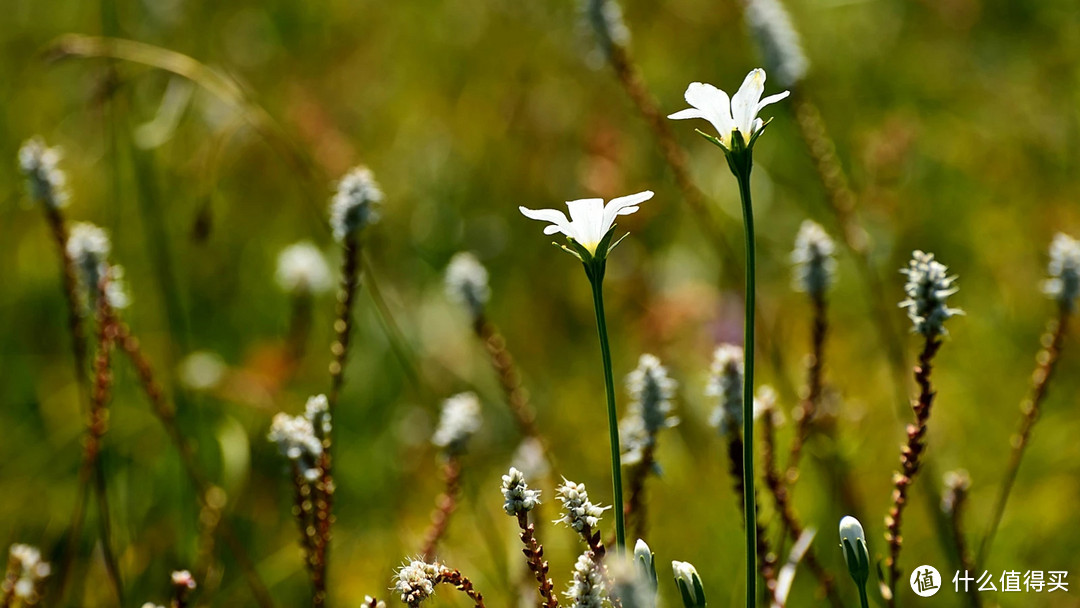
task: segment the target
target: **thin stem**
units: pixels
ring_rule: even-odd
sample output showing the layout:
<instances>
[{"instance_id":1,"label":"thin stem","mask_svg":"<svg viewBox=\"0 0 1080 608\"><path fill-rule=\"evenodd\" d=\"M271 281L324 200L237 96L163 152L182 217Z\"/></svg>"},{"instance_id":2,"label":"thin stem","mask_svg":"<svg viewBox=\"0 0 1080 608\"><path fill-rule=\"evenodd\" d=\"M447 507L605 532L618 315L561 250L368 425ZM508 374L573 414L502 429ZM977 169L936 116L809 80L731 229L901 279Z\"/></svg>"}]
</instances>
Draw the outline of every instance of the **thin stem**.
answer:
<instances>
[{"instance_id":1,"label":"thin stem","mask_svg":"<svg viewBox=\"0 0 1080 608\"><path fill-rule=\"evenodd\" d=\"M536 540L534 524L528 523L528 517L525 511L517 512L517 519L521 532L520 537L524 547L523 552L526 557L529 569L538 583L538 590L540 597L539 605L545 608L558 608L558 602L553 590L554 586L548 574L549 567L548 563L544 558L543 546Z\"/></svg>"},{"instance_id":2,"label":"thin stem","mask_svg":"<svg viewBox=\"0 0 1080 608\"><path fill-rule=\"evenodd\" d=\"M431 517L431 524L426 534L424 543L421 553L422 559L429 562L434 559L437 545L448 528L451 516L456 509L460 487L461 465L457 457L450 456L444 464L443 473L445 488L443 492L436 501L436 508Z\"/></svg>"},{"instance_id":3,"label":"thin stem","mask_svg":"<svg viewBox=\"0 0 1080 608\"><path fill-rule=\"evenodd\" d=\"M869 604L867 594L864 585L858 585L861 608L869 608Z\"/></svg>"},{"instance_id":4,"label":"thin stem","mask_svg":"<svg viewBox=\"0 0 1080 608\"><path fill-rule=\"evenodd\" d=\"M624 523L621 454L611 356L602 295L603 263L601 260L599 272L593 272L590 277L594 299L594 304L605 377L610 446L614 497L613 499L616 531L616 550L621 553L625 548L625 532Z\"/></svg>"},{"instance_id":5,"label":"thin stem","mask_svg":"<svg viewBox=\"0 0 1080 608\"><path fill-rule=\"evenodd\" d=\"M736 172L741 197L745 232L746 262L746 283L743 351L744 355L743 430L743 471L746 560L746 603L748 608L753 608L756 595L756 571L754 566L757 561L755 532L757 528L757 518L755 500L753 445L754 431L753 423L755 316L755 281L756 269L753 214L750 187L750 151L745 151L747 163L741 170Z\"/></svg>"},{"instance_id":6,"label":"thin stem","mask_svg":"<svg viewBox=\"0 0 1080 608\"><path fill-rule=\"evenodd\" d=\"M1036 357L1037 367L1032 376L1032 384L1030 394L1021 406L1022 418L1019 429L1012 441L1012 450L988 531L981 544L976 565L978 567L985 566L995 535L1005 510L1007 502L1016 478L1022 458L1029 440L1032 429L1039 416L1041 404L1045 398L1049 382L1056 368L1064 338L1066 334L1069 317L1069 310L1062 307L1056 320L1051 322L1043 336L1043 348Z\"/></svg>"},{"instance_id":7,"label":"thin stem","mask_svg":"<svg viewBox=\"0 0 1080 608\"><path fill-rule=\"evenodd\" d=\"M790 490L794 486L798 476L798 468L804 445L809 433L820 402L823 386L822 380L824 349L827 332L826 302L823 294L814 294L811 298L813 309L812 349L807 370L807 387L805 397L799 405L795 431L788 460L787 481Z\"/></svg>"}]
</instances>

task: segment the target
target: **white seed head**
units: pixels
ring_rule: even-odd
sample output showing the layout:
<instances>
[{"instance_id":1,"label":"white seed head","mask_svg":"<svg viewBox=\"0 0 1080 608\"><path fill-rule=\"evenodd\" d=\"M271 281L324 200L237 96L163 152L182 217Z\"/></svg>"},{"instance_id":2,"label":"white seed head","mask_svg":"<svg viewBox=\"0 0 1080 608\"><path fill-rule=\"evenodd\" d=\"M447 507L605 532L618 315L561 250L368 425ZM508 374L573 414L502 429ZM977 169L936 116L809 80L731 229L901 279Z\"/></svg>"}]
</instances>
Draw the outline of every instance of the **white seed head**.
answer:
<instances>
[{"instance_id":1,"label":"white seed head","mask_svg":"<svg viewBox=\"0 0 1080 608\"><path fill-rule=\"evenodd\" d=\"M504 497L504 511L509 515L516 515L529 512L540 503L540 490L531 490L527 485L524 474L512 466L506 475L502 475L502 493Z\"/></svg>"},{"instance_id":2,"label":"white seed head","mask_svg":"<svg viewBox=\"0 0 1080 608\"><path fill-rule=\"evenodd\" d=\"M639 359L638 367L627 376L626 385L631 397L631 401L627 408L627 414L620 423L620 430L624 464L631 465L640 462L646 448L655 444L657 435L660 430L677 426L679 422L678 417L671 415L673 407L671 401L679 383L669 377L667 371L658 358L650 354L643 354Z\"/></svg>"},{"instance_id":3,"label":"white seed head","mask_svg":"<svg viewBox=\"0 0 1080 608\"><path fill-rule=\"evenodd\" d=\"M836 265L834 242L820 225L807 219L802 225L796 237L794 250L791 255L791 260L794 265L794 284L796 289L817 297L823 295L833 283Z\"/></svg>"},{"instance_id":4,"label":"white seed head","mask_svg":"<svg viewBox=\"0 0 1080 608\"><path fill-rule=\"evenodd\" d=\"M803 51L800 38L792 23L790 16L779 0L747 0L745 14L746 20L762 54L765 65L770 74L775 74L781 86L787 88L794 86L805 77L809 64Z\"/></svg>"},{"instance_id":5,"label":"white seed head","mask_svg":"<svg viewBox=\"0 0 1080 608\"><path fill-rule=\"evenodd\" d=\"M40 137L34 137L23 144L18 154L20 168L26 179L27 188L32 199L52 208L57 209L65 207L68 201L68 194L66 190L66 174L58 167L61 156L59 148L48 148Z\"/></svg>"},{"instance_id":6,"label":"white seed head","mask_svg":"<svg viewBox=\"0 0 1080 608\"><path fill-rule=\"evenodd\" d=\"M966 497L971 485L971 481L969 473L964 468L946 472L943 478L944 486L944 490L942 498L942 510L947 514L952 514L958 504Z\"/></svg>"},{"instance_id":7,"label":"white seed head","mask_svg":"<svg viewBox=\"0 0 1080 608\"><path fill-rule=\"evenodd\" d=\"M450 397L443 402L440 420L432 439L432 443L438 447L443 448L448 455L453 456L459 455L465 451L469 439L479 430L482 421L480 401L476 394L471 392L467 392Z\"/></svg>"},{"instance_id":8,"label":"white seed head","mask_svg":"<svg viewBox=\"0 0 1080 608\"><path fill-rule=\"evenodd\" d=\"M1049 278L1044 282L1043 290L1046 295L1056 300L1063 309L1070 312L1075 311L1077 299L1080 294L1080 242L1063 233L1057 233L1050 246L1050 261L1048 267Z\"/></svg>"},{"instance_id":9,"label":"white seed head","mask_svg":"<svg viewBox=\"0 0 1080 608\"><path fill-rule=\"evenodd\" d=\"M383 194L376 182L371 171L365 167L355 167L341 179L331 203L330 212L331 225L335 239L342 242L349 236L357 233L367 226L376 222L379 218L376 207L383 199Z\"/></svg>"},{"instance_id":10,"label":"white seed head","mask_svg":"<svg viewBox=\"0 0 1080 608\"><path fill-rule=\"evenodd\" d=\"M465 306L474 320L481 316L490 296L487 270L474 255L468 252L459 252L452 257L446 270L445 283L447 294L450 299Z\"/></svg>"},{"instance_id":11,"label":"white seed head","mask_svg":"<svg viewBox=\"0 0 1080 608\"><path fill-rule=\"evenodd\" d=\"M51 565L42 559L40 550L35 547L24 544L13 544L9 550L11 569L8 576L15 576L15 581L11 591L16 598L32 603L37 601L41 584L51 573Z\"/></svg>"},{"instance_id":12,"label":"white seed head","mask_svg":"<svg viewBox=\"0 0 1080 608\"><path fill-rule=\"evenodd\" d=\"M307 415L294 417L283 413L279 413L274 416L268 436L269 440L277 445L281 453L291 461L295 463L306 480L313 481L321 475L321 469L318 463L322 455L323 445L321 438L316 434L315 420ZM311 409L309 400L309 414ZM329 414L323 414L328 418Z\"/></svg>"},{"instance_id":13,"label":"white seed head","mask_svg":"<svg viewBox=\"0 0 1080 608\"><path fill-rule=\"evenodd\" d=\"M111 250L111 242L105 230L91 223L79 222L71 226L66 244L66 251L75 268L80 297L86 306L94 305L103 277L108 277L105 286L106 299L113 308L126 308L131 301L126 292L123 267L111 266L108 260Z\"/></svg>"},{"instance_id":14,"label":"white seed head","mask_svg":"<svg viewBox=\"0 0 1080 608\"><path fill-rule=\"evenodd\" d=\"M411 608L418 606L425 600L433 594L435 585L442 571L442 566L438 563L428 563L420 559L414 559L399 568L395 573L394 586L390 589L400 594L400 600Z\"/></svg>"},{"instance_id":15,"label":"white seed head","mask_svg":"<svg viewBox=\"0 0 1080 608\"><path fill-rule=\"evenodd\" d=\"M708 383L705 390L705 395L714 399L716 404L710 419L710 425L718 429L722 436L739 431L743 423L743 401L744 365L742 348L731 344L722 344L715 351Z\"/></svg>"},{"instance_id":16,"label":"white seed head","mask_svg":"<svg viewBox=\"0 0 1080 608\"><path fill-rule=\"evenodd\" d=\"M187 570L181 570L171 572L171 579L173 586L189 590L194 590L197 586L196 582L192 574Z\"/></svg>"},{"instance_id":17,"label":"white seed head","mask_svg":"<svg viewBox=\"0 0 1080 608\"><path fill-rule=\"evenodd\" d=\"M584 20L595 34L599 48L605 58L610 58L616 47L625 47L630 42L630 31L625 22L621 6L617 0L580 0L580 10Z\"/></svg>"},{"instance_id":18,"label":"white seed head","mask_svg":"<svg viewBox=\"0 0 1080 608\"><path fill-rule=\"evenodd\" d=\"M946 300L959 289L955 286L956 276L948 276L948 268L934 259L934 254L915 250L907 268L900 271L908 277L905 287L906 299L900 303L901 308L906 308L915 332L928 336L945 335L944 322L952 316L963 314L961 310L947 307Z\"/></svg>"},{"instance_id":19,"label":"white seed head","mask_svg":"<svg viewBox=\"0 0 1080 608\"><path fill-rule=\"evenodd\" d=\"M599 570L590 552L586 552L579 556L575 564L573 579L564 595L568 600L570 608L604 608L605 591L604 576Z\"/></svg>"},{"instance_id":20,"label":"white seed head","mask_svg":"<svg viewBox=\"0 0 1080 608\"><path fill-rule=\"evenodd\" d=\"M315 245L308 241L302 241L287 247L281 251L277 259L276 280L281 289L291 294L302 295L323 293L333 287L333 278L329 267L323 254Z\"/></svg>"},{"instance_id":21,"label":"white seed head","mask_svg":"<svg viewBox=\"0 0 1080 608\"><path fill-rule=\"evenodd\" d=\"M612 508L609 506L603 507L590 502L585 485L576 483L564 478L563 482L557 489L557 499L562 503L564 514L554 523L563 523L580 533L587 527L591 529L597 525L605 510Z\"/></svg>"}]
</instances>

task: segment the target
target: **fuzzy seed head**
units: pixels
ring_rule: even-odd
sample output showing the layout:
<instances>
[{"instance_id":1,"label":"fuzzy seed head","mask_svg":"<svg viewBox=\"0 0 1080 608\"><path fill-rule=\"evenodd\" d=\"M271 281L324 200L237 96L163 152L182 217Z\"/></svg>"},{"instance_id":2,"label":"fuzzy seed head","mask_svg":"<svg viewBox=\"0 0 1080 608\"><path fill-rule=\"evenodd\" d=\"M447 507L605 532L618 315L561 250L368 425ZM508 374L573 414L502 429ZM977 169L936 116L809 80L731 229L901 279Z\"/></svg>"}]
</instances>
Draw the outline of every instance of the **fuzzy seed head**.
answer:
<instances>
[{"instance_id":1,"label":"fuzzy seed head","mask_svg":"<svg viewBox=\"0 0 1080 608\"><path fill-rule=\"evenodd\" d=\"M580 533L587 527L591 529L597 525L604 511L612 507L601 507L590 502L585 485L576 483L564 478L563 482L557 489L557 498L562 504L564 511L563 516L554 523L563 523Z\"/></svg>"},{"instance_id":2,"label":"fuzzy seed head","mask_svg":"<svg viewBox=\"0 0 1080 608\"><path fill-rule=\"evenodd\" d=\"M568 589L564 594L568 601L570 608L604 608L605 587L603 574L599 570L590 552L586 552L579 556L575 564L573 579Z\"/></svg>"},{"instance_id":3,"label":"fuzzy seed head","mask_svg":"<svg viewBox=\"0 0 1080 608\"><path fill-rule=\"evenodd\" d=\"M1043 290L1046 295L1056 300L1061 307L1068 312L1072 312L1076 310L1077 299L1080 295L1080 242L1063 233L1057 233L1050 246L1050 261L1048 267L1049 278L1044 282Z\"/></svg>"},{"instance_id":4,"label":"fuzzy seed head","mask_svg":"<svg viewBox=\"0 0 1080 608\"><path fill-rule=\"evenodd\" d=\"M770 75L775 74L782 88L791 88L805 77L809 64L803 50L800 38L792 23L790 16L779 0L747 0L745 14L746 20L762 54L765 66Z\"/></svg>"},{"instance_id":5,"label":"fuzzy seed head","mask_svg":"<svg viewBox=\"0 0 1080 608\"><path fill-rule=\"evenodd\" d=\"M716 349L714 354L709 381L705 390L705 396L715 399L716 406L710 418L710 424L717 429L721 435L725 436L732 432L738 432L743 423L743 401L744 365L742 348L731 344L723 344Z\"/></svg>"},{"instance_id":6,"label":"fuzzy seed head","mask_svg":"<svg viewBox=\"0 0 1080 608\"><path fill-rule=\"evenodd\" d=\"M469 439L479 430L482 421L480 401L476 394L471 392L466 392L451 397L443 402L440 420L432 439L433 444L443 449L448 456L457 456L464 453Z\"/></svg>"},{"instance_id":7,"label":"fuzzy seed head","mask_svg":"<svg viewBox=\"0 0 1080 608\"><path fill-rule=\"evenodd\" d=\"M302 241L284 248L278 256L276 272L276 280L281 289L288 293L295 295L312 295L325 292L333 287L333 277L325 258L319 249L309 241Z\"/></svg>"},{"instance_id":8,"label":"fuzzy seed head","mask_svg":"<svg viewBox=\"0 0 1080 608\"><path fill-rule=\"evenodd\" d=\"M42 559L39 548L24 544L14 544L9 548L10 563L8 576L15 576L15 581L12 588L13 596L30 604L37 602L42 582L51 574L51 565Z\"/></svg>"},{"instance_id":9,"label":"fuzzy seed head","mask_svg":"<svg viewBox=\"0 0 1080 608\"><path fill-rule=\"evenodd\" d=\"M948 268L934 259L934 254L915 250L907 268L900 271L908 277L905 287L906 299L900 303L901 308L906 308L915 332L931 337L945 334L944 322L951 317L963 313L960 309L949 308L946 304L947 298L959 291L955 285L956 277L948 275Z\"/></svg>"},{"instance_id":10,"label":"fuzzy seed head","mask_svg":"<svg viewBox=\"0 0 1080 608\"><path fill-rule=\"evenodd\" d=\"M34 137L23 144L18 154L20 168L25 177L28 191L32 199L50 208L59 209L66 206L69 198L66 189L66 174L58 167L61 156L59 148L48 148L40 137Z\"/></svg>"},{"instance_id":11,"label":"fuzzy seed head","mask_svg":"<svg viewBox=\"0 0 1080 608\"><path fill-rule=\"evenodd\" d=\"M419 605L433 594L435 585L443 569L439 563L428 563L419 559L414 559L399 568L395 574L394 585L391 589L399 594L402 602L413 608Z\"/></svg>"},{"instance_id":12,"label":"fuzzy seed head","mask_svg":"<svg viewBox=\"0 0 1080 608\"><path fill-rule=\"evenodd\" d=\"M331 425L327 399L323 394L309 398L304 415L292 417L284 413L279 413L274 416L268 436L269 440L277 445L281 454L294 463L307 481L314 481L323 473L319 463L323 450L323 440L331 431Z\"/></svg>"},{"instance_id":13,"label":"fuzzy seed head","mask_svg":"<svg viewBox=\"0 0 1080 608\"><path fill-rule=\"evenodd\" d=\"M954 511L959 503L963 501L967 494L971 485L971 481L969 473L964 468L952 471L946 472L943 479L944 485L944 492L942 498L942 509L944 513L951 515Z\"/></svg>"},{"instance_id":14,"label":"fuzzy seed head","mask_svg":"<svg viewBox=\"0 0 1080 608\"><path fill-rule=\"evenodd\" d=\"M679 384L669 377L667 371L658 358L650 354L644 354L640 357L638 367L627 376L626 385L631 397L631 401L627 409L627 415L620 423L624 464L631 465L640 462L646 448L655 444L657 435L660 430L677 426L679 422L678 417L671 415L673 407L671 400Z\"/></svg>"},{"instance_id":15,"label":"fuzzy seed head","mask_svg":"<svg viewBox=\"0 0 1080 608\"><path fill-rule=\"evenodd\" d=\"M504 497L504 511L509 515L516 515L527 513L540 503L540 490L530 490L527 484L523 473L512 466L506 475L502 475L502 493Z\"/></svg>"},{"instance_id":16,"label":"fuzzy seed head","mask_svg":"<svg viewBox=\"0 0 1080 608\"><path fill-rule=\"evenodd\" d=\"M488 283L488 271L472 253L466 252L459 252L452 257L446 271L445 284L448 298L465 306L474 320L480 317L483 313L490 296L490 291Z\"/></svg>"},{"instance_id":17,"label":"fuzzy seed head","mask_svg":"<svg viewBox=\"0 0 1080 608\"><path fill-rule=\"evenodd\" d=\"M820 225L807 219L802 225L795 240L795 247L791 255L791 260L794 265L794 284L796 289L815 297L821 297L833 283L836 266L834 242Z\"/></svg>"},{"instance_id":18,"label":"fuzzy seed head","mask_svg":"<svg viewBox=\"0 0 1080 608\"><path fill-rule=\"evenodd\" d=\"M355 167L340 180L330 207L331 226L336 240L342 243L348 236L357 234L366 227L376 222L379 217L376 207L383 199L383 194L376 182L371 171L365 167Z\"/></svg>"},{"instance_id":19,"label":"fuzzy seed head","mask_svg":"<svg viewBox=\"0 0 1080 608\"><path fill-rule=\"evenodd\" d=\"M66 245L66 251L75 268L80 298L86 306L93 306L96 302L102 278L106 276L105 293L107 301L112 308L119 309L125 308L131 303L126 291L123 267L110 264L108 259L111 252L111 242L106 231L92 223L80 222L71 226Z\"/></svg>"}]
</instances>

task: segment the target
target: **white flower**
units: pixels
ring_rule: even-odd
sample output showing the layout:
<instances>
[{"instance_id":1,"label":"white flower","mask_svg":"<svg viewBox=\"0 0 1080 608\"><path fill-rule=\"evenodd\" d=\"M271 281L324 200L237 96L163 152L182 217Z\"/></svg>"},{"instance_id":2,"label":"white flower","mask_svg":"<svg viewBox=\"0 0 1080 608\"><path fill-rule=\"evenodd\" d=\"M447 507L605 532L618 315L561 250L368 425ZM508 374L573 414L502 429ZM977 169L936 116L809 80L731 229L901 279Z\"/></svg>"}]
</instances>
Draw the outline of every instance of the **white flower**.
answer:
<instances>
[{"instance_id":1,"label":"white flower","mask_svg":"<svg viewBox=\"0 0 1080 608\"><path fill-rule=\"evenodd\" d=\"M743 422L743 395L744 369L743 352L740 347L730 344L722 344L715 350L709 380L705 390L705 396L714 398L716 405L710 418L710 425L718 429L721 435L725 436L731 432L739 432Z\"/></svg>"},{"instance_id":2,"label":"white flower","mask_svg":"<svg viewBox=\"0 0 1080 608\"><path fill-rule=\"evenodd\" d=\"M13 593L15 597L33 604L38 598L38 589L41 582L51 574L51 567L49 563L42 560L39 549L30 545L20 544L13 544L9 550L9 567L13 569L8 575L17 577L13 587Z\"/></svg>"},{"instance_id":3,"label":"white flower","mask_svg":"<svg viewBox=\"0 0 1080 608\"><path fill-rule=\"evenodd\" d=\"M1048 267L1049 279L1044 282L1043 291L1046 295L1057 300L1060 306L1071 313L1075 308L1077 299L1080 294L1080 242L1063 233L1059 233L1054 236L1050 249L1050 261Z\"/></svg>"},{"instance_id":4,"label":"white flower","mask_svg":"<svg viewBox=\"0 0 1080 608\"><path fill-rule=\"evenodd\" d=\"M904 288L908 297L899 306L906 309L913 324L913 330L926 336L934 336L945 333L944 322L953 316L963 314L962 310L948 307L945 301L959 290L955 285L956 276L948 276L948 267L935 260L934 254L915 250L907 268L901 270L908 278Z\"/></svg>"},{"instance_id":5,"label":"white flower","mask_svg":"<svg viewBox=\"0 0 1080 608\"><path fill-rule=\"evenodd\" d=\"M450 455L458 455L464 452L467 442L481 426L481 409L479 399L475 393L467 392L450 397L443 402L440 420L432 439L433 444L444 449Z\"/></svg>"},{"instance_id":6,"label":"white flower","mask_svg":"<svg viewBox=\"0 0 1080 608\"><path fill-rule=\"evenodd\" d=\"M749 146L756 133L763 128L765 123L758 116L758 112L767 105L780 101L789 95L789 90L762 99L766 76L765 71L759 68L753 70L748 74L738 92L731 98L723 91L710 84L692 82L685 91L685 100L693 107L668 115L669 119L679 119L702 118L710 122L717 131L721 143L729 150L733 148L733 135L737 131L741 134L744 144Z\"/></svg>"},{"instance_id":7,"label":"white flower","mask_svg":"<svg viewBox=\"0 0 1080 608\"><path fill-rule=\"evenodd\" d=\"M865 584L869 573L868 550L865 533L859 520L851 516L846 516L841 519L839 526L839 533L841 540L841 545L848 568L854 580L860 584ZM849 545L853 555L849 557L848 547ZM851 557L855 557L855 563L852 562Z\"/></svg>"},{"instance_id":8,"label":"white flower","mask_svg":"<svg viewBox=\"0 0 1080 608\"><path fill-rule=\"evenodd\" d=\"M632 214L639 209L639 204L652 198L654 194L651 190L613 199L605 205L603 199L596 198L567 201L570 218L569 222L563 212L553 209L543 209L535 210L520 206L519 211L528 218L551 223L543 230L546 235L561 233L583 247L592 255L598 255L597 247L611 229L617 216ZM598 253L606 256L607 251Z\"/></svg>"},{"instance_id":9,"label":"white flower","mask_svg":"<svg viewBox=\"0 0 1080 608\"><path fill-rule=\"evenodd\" d=\"M490 295L490 290L488 284L488 271L473 254L466 252L459 252L452 257L446 269L445 284L447 293L451 300L465 305L474 319L478 318L482 313Z\"/></svg>"},{"instance_id":10,"label":"white flower","mask_svg":"<svg viewBox=\"0 0 1080 608\"><path fill-rule=\"evenodd\" d=\"M68 203L68 195L65 188L66 177L63 171L58 167L61 156L59 148L48 148L40 137L34 137L23 144L19 151L18 156L20 168L27 180L27 186L32 198L53 209L63 208Z\"/></svg>"},{"instance_id":11,"label":"white flower","mask_svg":"<svg viewBox=\"0 0 1080 608\"><path fill-rule=\"evenodd\" d=\"M330 208L331 225L335 239L341 242L379 219L375 206L383 200L383 194L376 182L371 171L365 167L355 167L340 180Z\"/></svg>"},{"instance_id":12,"label":"white flower","mask_svg":"<svg viewBox=\"0 0 1080 608\"><path fill-rule=\"evenodd\" d=\"M399 568L395 574L395 585L392 589L400 594L401 601L411 607L415 607L432 595L435 584L442 571L442 566L437 563L428 563L419 559L415 559Z\"/></svg>"},{"instance_id":13,"label":"white flower","mask_svg":"<svg viewBox=\"0 0 1080 608\"><path fill-rule=\"evenodd\" d=\"M639 359L638 367L626 377L626 384L632 400L627 409L627 415L620 423L622 449L624 454L623 463L628 465L640 462L646 447L655 444L657 435L660 430L676 426L679 422L678 417L671 415L672 407L671 400L679 383L669 377L666 370L658 358L650 354L643 354Z\"/></svg>"},{"instance_id":14,"label":"white flower","mask_svg":"<svg viewBox=\"0 0 1080 608\"><path fill-rule=\"evenodd\" d=\"M705 598L699 595L699 591L703 591L703 586L699 575L694 566L688 562L672 561L672 567L675 580L682 594L690 599L693 606L706 606ZM684 604L686 600L684 597Z\"/></svg>"},{"instance_id":15,"label":"white flower","mask_svg":"<svg viewBox=\"0 0 1080 608\"><path fill-rule=\"evenodd\" d=\"M509 515L516 515L520 513L527 513L540 503L540 490L529 490L524 474L512 466L506 475L502 475L502 491L504 498L504 511Z\"/></svg>"},{"instance_id":16,"label":"white flower","mask_svg":"<svg viewBox=\"0 0 1080 608\"><path fill-rule=\"evenodd\" d=\"M794 265L795 288L816 297L821 297L832 283L836 266L834 242L820 225L810 220L806 220L802 224L795 240L795 246L790 258Z\"/></svg>"},{"instance_id":17,"label":"white flower","mask_svg":"<svg viewBox=\"0 0 1080 608\"><path fill-rule=\"evenodd\" d=\"M324 394L308 398L305 415L293 417L281 412L274 416L268 436L269 440L277 444L280 452L287 458L295 463L306 480L313 481L321 475L322 471L319 462L323 452L322 437L329 433L331 424L328 409L328 402Z\"/></svg>"},{"instance_id":18,"label":"white flower","mask_svg":"<svg viewBox=\"0 0 1080 608\"><path fill-rule=\"evenodd\" d=\"M586 551L579 556L575 564L573 580L564 594L568 600L570 608L604 608L604 576L599 570L590 552Z\"/></svg>"},{"instance_id":19,"label":"white flower","mask_svg":"<svg viewBox=\"0 0 1080 608\"><path fill-rule=\"evenodd\" d=\"M131 303L125 289L123 267L110 265L108 260L111 250L111 242L106 231L92 223L80 222L71 226L66 245L66 251L75 267L76 275L80 293L86 305L93 305L96 301L102 277L108 277L105 287L105 295L109 305L115 308L125 308Z\"/></svg>"},{"instance_id":20,"label":"white flower","mask_svg":"<svg viewBox=\"0 0 1080 608\"><path fill-rule=\"evenodd\" d=\"M298 295L305 294L315 294L325 292L333 286L333 278L329 267L322 253L315 245L308 241L302 241L287 247L280 252L277 262L276 279L279 286L286 292Z\"/></svg>"},{"instance_id":21,"label":"white flower","mask_svg":"<svg viewBox=\"0 0 1080 608\"><path fill-rule=\"evenodd\" d=\"M563 483L557 489L557 499L562 503L565 514L554 523L563 523L581 533L586 527L591 528L596 526L604 511L612 507L601 507L590 502L585 485L576 483L564 478Z\"/></svg>"}]
</instances>

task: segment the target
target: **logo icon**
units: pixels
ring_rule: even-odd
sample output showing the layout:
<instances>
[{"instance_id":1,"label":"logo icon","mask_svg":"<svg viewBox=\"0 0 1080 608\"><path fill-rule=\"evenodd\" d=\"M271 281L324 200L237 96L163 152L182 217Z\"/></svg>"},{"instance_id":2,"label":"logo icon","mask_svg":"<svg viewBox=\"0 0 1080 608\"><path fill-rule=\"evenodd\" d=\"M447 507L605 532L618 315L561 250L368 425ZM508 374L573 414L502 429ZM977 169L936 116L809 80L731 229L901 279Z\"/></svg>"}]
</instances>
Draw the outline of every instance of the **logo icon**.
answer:
<instances>
[{"instance_id":1,"label":"logo icon","mask_svg":"<svg viewBox=\"0 0 1080 608\"><path fill-rule=\"evenodd\" d=\"M915 569L910 576L910 585L912 590L921 597L927 597L935 595L939 590L941 586L941 577L938 571L933 567L926 564Z\"/></svg>"}]
</instances>

